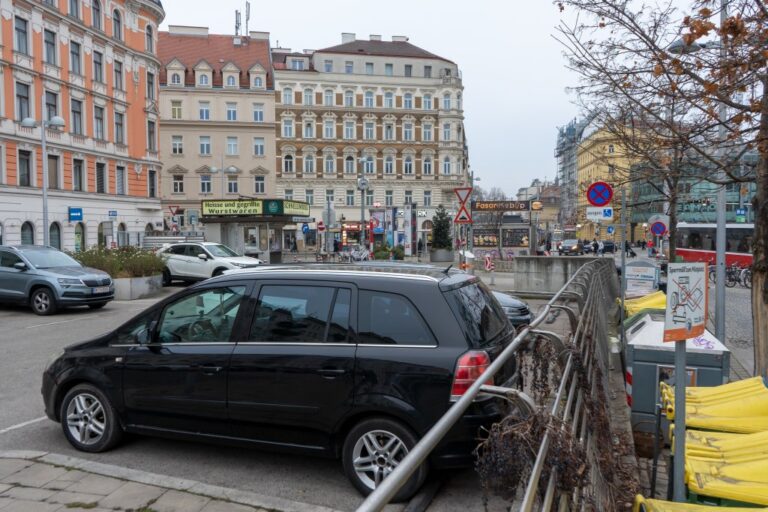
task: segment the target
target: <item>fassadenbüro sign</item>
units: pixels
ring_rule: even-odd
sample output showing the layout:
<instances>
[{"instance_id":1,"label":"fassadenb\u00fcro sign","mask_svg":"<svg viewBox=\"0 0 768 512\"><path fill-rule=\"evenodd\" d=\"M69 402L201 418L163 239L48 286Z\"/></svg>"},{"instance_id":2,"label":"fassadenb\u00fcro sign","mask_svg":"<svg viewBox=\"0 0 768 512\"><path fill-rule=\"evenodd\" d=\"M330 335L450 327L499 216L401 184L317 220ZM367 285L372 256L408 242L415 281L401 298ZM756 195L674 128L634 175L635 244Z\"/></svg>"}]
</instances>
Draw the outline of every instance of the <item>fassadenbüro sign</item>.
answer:
<instances>
[{"instance_id":1,"label":"fassadenb\u00fcro sign","mask_svg":"<svg viewBox=\"0 0 768 512\"><path fill-rule=\"evenodd\" d=\"M472 211L494 211L498 212L513 211L530 211L532 206L530 201L474 201L471 203ZM533 206L535 210L542 209L543 206L541 202L535 201Z\"/></svg>"},{"instance_id":2,"label":"fassadenb\u00fcro sign","mask_svg":"<svg viewBox=\"0 0 768 512\"><path fill-rule=\"evenodd\" d=\"M309 203L278 199L270 199L264 200L257 199L253 200L206 200L202 201L202 216L226 216L281 215L296 216L309 216L310 208Z\"/></svg>"}]
</instances>

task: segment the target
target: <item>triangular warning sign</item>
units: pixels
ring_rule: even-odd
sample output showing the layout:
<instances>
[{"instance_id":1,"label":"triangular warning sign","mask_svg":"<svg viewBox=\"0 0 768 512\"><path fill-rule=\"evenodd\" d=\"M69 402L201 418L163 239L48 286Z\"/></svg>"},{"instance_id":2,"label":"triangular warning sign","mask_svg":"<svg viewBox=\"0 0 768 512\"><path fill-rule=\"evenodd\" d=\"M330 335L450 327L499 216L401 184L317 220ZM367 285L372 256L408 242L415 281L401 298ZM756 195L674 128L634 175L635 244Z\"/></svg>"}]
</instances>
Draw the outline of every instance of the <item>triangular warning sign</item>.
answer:
<instances>
[{"instance_id":1,"label":"triangular warning sign","mask_svg":"<svg viewBox=\"0 0 768 512\"><path fill-rule=\"evenodd\" d=\"M465 204L470 196L472 192L473 188L455 188L454 191L458 198L461 204Z\"/></svg>"},{"instance_id":2,"label":"triangular warning sign","mask_svg":"<svg viewBox=\"0 0 768 512\"><path fill-rule=\"evenodd\" d=\"M471 216L466 208L467 207L462 206L459 210L457 214L454 219L454 224L471 224L472 222Z\"/></svg>"}]
</instances>

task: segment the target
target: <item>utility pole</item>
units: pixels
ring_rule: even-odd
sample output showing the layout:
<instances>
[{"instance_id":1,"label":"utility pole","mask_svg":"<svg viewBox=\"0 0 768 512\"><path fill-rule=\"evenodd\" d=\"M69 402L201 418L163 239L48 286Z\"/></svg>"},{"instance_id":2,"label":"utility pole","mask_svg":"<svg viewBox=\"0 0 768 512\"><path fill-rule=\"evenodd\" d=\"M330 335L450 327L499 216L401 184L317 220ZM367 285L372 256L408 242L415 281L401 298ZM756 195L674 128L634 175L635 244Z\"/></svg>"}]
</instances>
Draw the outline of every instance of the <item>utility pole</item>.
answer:
<instances>
[{"instance_id":1,"label":"utility pole","mask_svg":"<svg viewBox=\"0 0 768 512\"><path fill-rule=\"evenodd\" d=\"M715 322L716 338L725 343L726 339L725 318L725 277L726 271L725 267L726 261L726 194L725 185L721 184L717 190L716 231L716 289ZM722 145L726 140L725 124L727 120L727 111L724 103L719 101L718 112L719 121L718 128L718 139ZM727 19L728 0L721 0L720 22L722 27ZM727 56L727 50L721 39L720 49L721 63ZM721 169L718 174L720 179L725 179L725 172ZM721 147L721 156L725 157L725 150Z\"/></svg>"}]
</instances>

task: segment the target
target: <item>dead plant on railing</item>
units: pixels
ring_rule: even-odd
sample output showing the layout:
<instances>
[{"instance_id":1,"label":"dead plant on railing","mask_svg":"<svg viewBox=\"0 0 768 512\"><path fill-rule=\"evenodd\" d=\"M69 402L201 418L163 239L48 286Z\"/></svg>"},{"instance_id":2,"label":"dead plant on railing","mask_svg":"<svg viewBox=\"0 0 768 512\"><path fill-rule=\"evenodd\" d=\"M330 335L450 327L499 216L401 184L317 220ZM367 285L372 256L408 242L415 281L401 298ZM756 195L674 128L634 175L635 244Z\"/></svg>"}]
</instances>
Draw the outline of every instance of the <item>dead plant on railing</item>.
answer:
<instances>
[{"instance_id":1,"label":"dead plant on railing","mask_svg":"<svg viewBox=\"0 0 768 512\"><path fill-rule=\"evenodd\" d=\"M556 368L557 355L553 346L546 338L536 337L526 348L517 352L517 357L524 390L532 395L537 404L546 404L550 399L554 387Z\"/></svg>"}]
</instances>

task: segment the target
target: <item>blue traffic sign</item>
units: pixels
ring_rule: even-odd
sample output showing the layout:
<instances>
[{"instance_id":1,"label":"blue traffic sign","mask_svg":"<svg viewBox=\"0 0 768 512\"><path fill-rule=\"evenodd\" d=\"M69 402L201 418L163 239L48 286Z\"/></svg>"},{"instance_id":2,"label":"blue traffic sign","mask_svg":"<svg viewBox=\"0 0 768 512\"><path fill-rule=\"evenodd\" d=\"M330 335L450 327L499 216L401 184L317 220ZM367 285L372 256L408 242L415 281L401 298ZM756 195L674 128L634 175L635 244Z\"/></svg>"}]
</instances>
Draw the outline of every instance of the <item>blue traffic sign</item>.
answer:
<instances>
[{"instance_id":1,"label":"blue traffic sign","mask_svg":"<svg viewBox=\"0 0 768 512\"><path fill-rule=\"evenodd\" d=\"M606 230L609 235L614 233L615 229L614 226L608 226Z\"/></svg>"},{"instance_id":2,"label":"blue traffic sign","mask_svg":"<svg viewBox=\"0 0 768 512\"><path fill-rule=\"evenodd\" d=\"M653 234L657 236L662 236L667 232L667 228L665 224L662 222L656 222L652 224L650 229Z\"/></svg>"},{"instance_id":3,"label":"blue traffic sign","mask_svg":"<svg viewBox=\"0 0 768 512\"><path fill-rule=\"evenodd\" d=\"M309 226L307 223L303 223L301 228L303 233L306 234L309 232Z\"/></svg>"},{"instance_id":4,"label":"blue traffic sign","mask_svg":"<svg viewBox=\"0 0 768 512\"><path fill-rule=\"evenodd\" d=\"M70 207L68 208L69 220L70 222L77 221L82 221L83 219L83 212L82 208L78 207Z\"/></svg>"},{"instance_id":5,"label":"blue traffic sign","mask_svg":"<svg viewBox=\"0 0 768 512\"><path fill-rule=\"evenodd\" d=\"M118 212L115 210L110 210L108 214L109 217L116 217L118 216Z\"/></svg>"},{"instance_id":6,"label":"blue traffic sign","mask_svg":"<svg viewBox=\"0 0 768 512\"><path fill-rule=\"evenodd\" d=\"M590 204L597 207L603 207L609 204L613 196L613 189L607 182L598 181L590 185L587 191L587 199Z\"/></svg>"}]
</instances>

